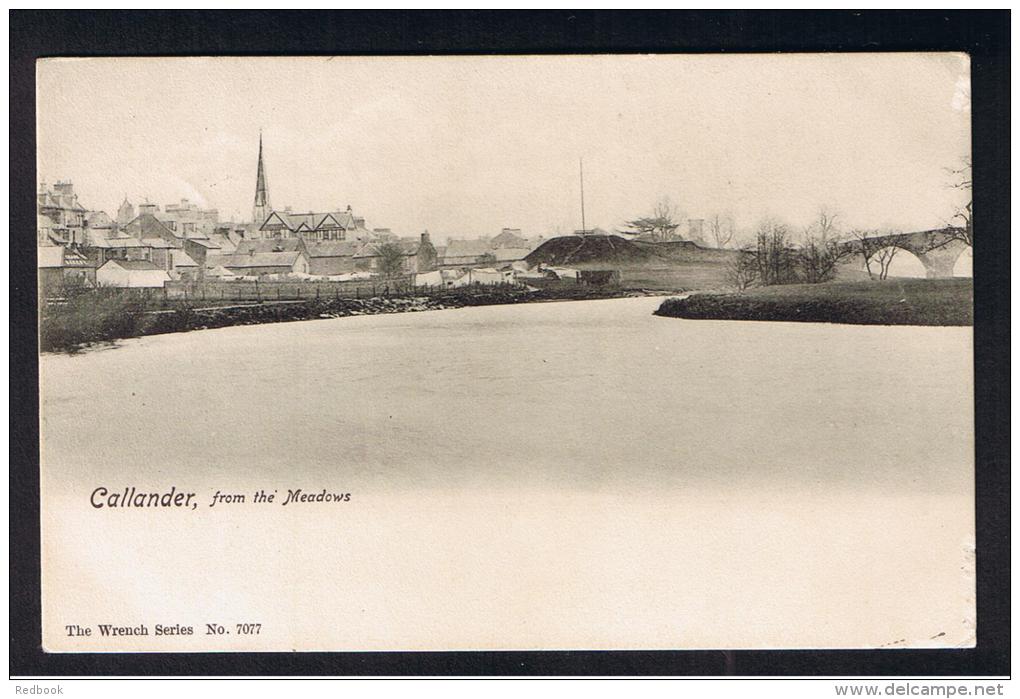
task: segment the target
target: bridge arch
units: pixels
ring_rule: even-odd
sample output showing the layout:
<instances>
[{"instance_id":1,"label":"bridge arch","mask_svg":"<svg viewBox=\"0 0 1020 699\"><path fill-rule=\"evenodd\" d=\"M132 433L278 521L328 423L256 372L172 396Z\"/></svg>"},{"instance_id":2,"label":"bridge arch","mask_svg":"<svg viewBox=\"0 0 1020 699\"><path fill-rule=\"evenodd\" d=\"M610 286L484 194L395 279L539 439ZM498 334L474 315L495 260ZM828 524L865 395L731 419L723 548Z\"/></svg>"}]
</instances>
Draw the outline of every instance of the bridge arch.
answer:
<instances>
[{"instance_id":1,"label":"bridge arch","mask_svg":"<svg viewBox=\"0 0 1020 699\"><path fill-rule=\"evenodd\" d=\"M886 278L925 278L929 276L928 268L917 254L904 246L898 245L889 245L873 253L869 260L872 274L878 278L884 270Z\"/></svg>"},{"instance_id":2,"label":"bridge arch","mask_svg":"<svg viewBox=\"0 0 1020 699\"><path fill-rule=\"evenodd\" d=\"M973 252L972 247L966 246L961 251L953 267L953 277L973 278Z\"/></svg>"},{"instance_id":3,"label":"bridge arch","mask_svg":"<svg viewBox=\"0 0 1020 699\"><path fill-rule=\"evenodd\" d=\"M912 258L916 258L923 266L926 278L944 278L954 276L954 269L963 250L968 247L966 233L963 229L953 228L941 229L902 234L877 235L849 243L850 248L859 255L865 251L873 251L869 259L882 251L893 247L898 250L890 276L920 276ZM960 273L964 275L966 262L960 262Z\"/></svg>"}]
</instances>

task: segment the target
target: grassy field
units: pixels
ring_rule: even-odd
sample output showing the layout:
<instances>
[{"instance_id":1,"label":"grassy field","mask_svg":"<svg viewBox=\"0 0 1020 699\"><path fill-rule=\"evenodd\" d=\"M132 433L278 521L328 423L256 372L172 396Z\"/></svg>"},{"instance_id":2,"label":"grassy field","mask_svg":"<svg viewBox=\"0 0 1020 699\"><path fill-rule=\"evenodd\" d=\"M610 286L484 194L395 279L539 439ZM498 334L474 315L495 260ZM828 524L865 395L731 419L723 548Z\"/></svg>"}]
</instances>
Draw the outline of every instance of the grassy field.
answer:
<instances>
[{"instance_id":1,"label":"grassy field","mask_svg":"<svg viewBox=\"0 0 1020 699\"><path fill-rule=\"evenodd\" d=\"M973 324L973 285L970 279L903 279L899 280L852 282L834 282L825 284L776 286L752 289L739 293L698 293L684 299L668 299L656 310L656 315L694 319L789 321L857 324L893 325L965 326Z\"/></svg>"},{"instance_id":2,"label":"grassy field","mask_svg":"<svg viewBox=\"0 0 1020 699\"><path fill-rule=\"evenodd\" d=\"M724 288L727 284L725 265L710 263L689 263L681 265L645 267L630 267L620 269L620 281L618 287L627 290L637 290L675 292ZM577 284L572 279L564 280L552 280L529 278L525 283L536 288L567 288Z\"/></svg>"},{"instance_id":3,"label":"grassy field","mask_svg":"<svg viewBox=\"0 0 1020 699\"><path fill-rule=\"evenodd\" d=\"M669 291L698 290L722 288L727 285L725 265L717 263L689 263L668 268L648 269L625 269L621 271L621 287L632 289L663 290Z\"/></svg>"}]
</instances>

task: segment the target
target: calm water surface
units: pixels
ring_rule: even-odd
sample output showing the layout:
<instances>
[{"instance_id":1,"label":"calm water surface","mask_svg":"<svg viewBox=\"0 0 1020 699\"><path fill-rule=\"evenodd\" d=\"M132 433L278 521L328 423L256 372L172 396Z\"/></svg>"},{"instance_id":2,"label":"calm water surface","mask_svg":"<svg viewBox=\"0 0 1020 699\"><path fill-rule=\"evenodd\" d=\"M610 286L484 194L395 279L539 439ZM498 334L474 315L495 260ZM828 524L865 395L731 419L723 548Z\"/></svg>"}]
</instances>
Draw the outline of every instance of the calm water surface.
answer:
<instances>
[{"instance_id":1,"label":"calm water surface","mask_svg":"<svg viewBox=\"0 0 1020 699\"><path fill-rule=\"evenodd\" d=\"M192 575L211 575L220 594L183 598L179 614L235 608L300 628L313 647L433 647L435 627L451 614L472 616L444 647L690 647L744 644L753 647L965 643L972 633L972 579L965 574L973 551L971 329L689 321L651 316L661 299L637 298L463 309L220 329L129 340L114 348L41 358L45 576L54 591L82 584L75 571L98 564L96 552L81 558L67 542L96 537L112 544L98 562L132 570L108 590L109 604L145 607L151 575L194 588ZM187 488L200 491L328 487L354 492L351 508L300 518L284 507L254 518L251 510L208 509L175 520L141 511L98 517L85 500L95 485ZM374 610L339 628L308 609ZM80 598L54 595L48 619L80 614ZM157 562L143 554L155 541L166 557ZM276 611L265 611L267 590L278 602Z\"/></svg>"}]
</instances>

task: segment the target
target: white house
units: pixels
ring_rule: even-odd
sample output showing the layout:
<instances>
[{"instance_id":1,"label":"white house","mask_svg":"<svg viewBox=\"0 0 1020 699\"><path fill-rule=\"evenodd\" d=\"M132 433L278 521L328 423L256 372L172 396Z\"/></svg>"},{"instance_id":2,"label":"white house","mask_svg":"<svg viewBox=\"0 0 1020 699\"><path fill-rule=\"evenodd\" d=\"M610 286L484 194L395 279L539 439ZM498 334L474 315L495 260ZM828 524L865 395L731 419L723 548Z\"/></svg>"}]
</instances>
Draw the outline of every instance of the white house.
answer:
<instances>
[{"instance_id":1,"label":"white house","mask_svg":"<svg viewBox=\"0 0 1020 699\"><path fill-rule=\"evenodd\" d=\"M165 282L170 280L169 274L149 261L143 260L132 260L110 259L96 271L96 281L100 286L121 287L163 287Z\"/></svg>"}]
</instances>

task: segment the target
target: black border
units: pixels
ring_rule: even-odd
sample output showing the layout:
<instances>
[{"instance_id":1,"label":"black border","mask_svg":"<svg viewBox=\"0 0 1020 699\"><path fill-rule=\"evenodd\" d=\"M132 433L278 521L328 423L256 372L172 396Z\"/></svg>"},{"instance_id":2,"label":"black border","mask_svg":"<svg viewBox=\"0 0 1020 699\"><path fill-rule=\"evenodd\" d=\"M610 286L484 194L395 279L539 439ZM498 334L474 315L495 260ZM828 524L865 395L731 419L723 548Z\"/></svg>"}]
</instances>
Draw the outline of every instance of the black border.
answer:
<instances>
[{"instance_id":1,"label":"black border","mask_svg":"<svg viewBox=\"0 0 1020 699\"><path fill-rule=\"evenodd\" d=\"M341 12L191 11L34 11L10 10L10 341L11 409L10 432L10 674L19 676L132 675L744 675L1009 675L1010 607L1009 512L1009 76L1009 11L712 11ZM45 56L188 55L272 55L711 52L904 51L961 51L971 54L976 227L988 233L975 252L975 338L978 648L961 650L380 653L46 654L41 652L39 567L38 396L35 270L31 265L35 226L35 139L34 60Z\"/></svg>"}]
</instances>

